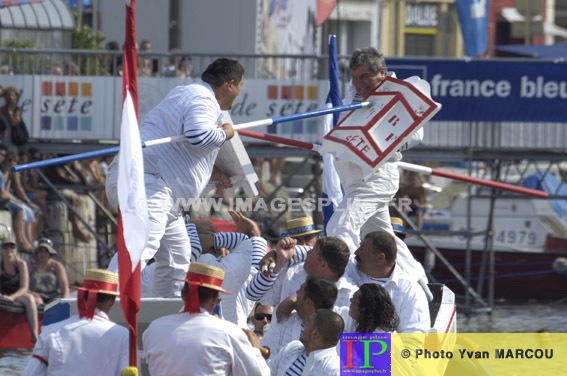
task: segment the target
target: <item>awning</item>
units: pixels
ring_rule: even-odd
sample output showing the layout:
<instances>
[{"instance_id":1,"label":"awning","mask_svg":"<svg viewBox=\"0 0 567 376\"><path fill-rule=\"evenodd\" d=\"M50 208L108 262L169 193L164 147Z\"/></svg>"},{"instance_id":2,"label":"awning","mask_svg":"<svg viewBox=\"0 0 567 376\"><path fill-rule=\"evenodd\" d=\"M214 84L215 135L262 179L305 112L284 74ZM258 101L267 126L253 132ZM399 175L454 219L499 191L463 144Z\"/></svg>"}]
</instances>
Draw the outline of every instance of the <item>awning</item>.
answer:
<instances>
[{"instance_id":1,"label":"awning","mask_svg":"<svg viewBox=\"0 0 567 376\"><path fill-rule=\"evenodd\" d=\"M63 30L73 30L75 26L73 18L69 8L62 0L55 0L33 1L0 1L0 28L20 29Z\"/></svg>"},{"instance_id":2,"label":"awning","mask_svg":"<svg viewBox=\"0 0 567 376\"><path fill-rule=\"evenodd\" d=\"M525 56L537 58L553 59L562 58L567 58L567 43L557 43L552 45L501 45L495 46L495 50L497 51L515 55L518 56Z\"/></svg>"}]
</instances>

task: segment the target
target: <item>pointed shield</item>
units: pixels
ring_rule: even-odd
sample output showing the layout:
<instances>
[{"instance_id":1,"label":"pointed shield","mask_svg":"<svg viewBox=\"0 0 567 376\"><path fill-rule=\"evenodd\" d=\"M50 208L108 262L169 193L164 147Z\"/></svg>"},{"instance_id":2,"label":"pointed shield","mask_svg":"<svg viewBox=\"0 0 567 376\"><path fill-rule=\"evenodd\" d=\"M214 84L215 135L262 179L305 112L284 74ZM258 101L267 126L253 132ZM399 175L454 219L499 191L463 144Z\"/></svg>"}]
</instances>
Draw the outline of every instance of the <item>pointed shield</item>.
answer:
<instances>
[{"instance_id":1,"label":"pointed shield","mask_svg":"<svg viewBox=\"0 0 567 376\"><path fill-rule=\"evenodd\" d=\"M333 153L337 159L353 161L362 168L365 179L391 157L398 150L428 121L441 109L441 105L432 100L430 94L430 85L425 81L415 76L404 80L388 77L379 84L364 100L373 103L369 107L348 113L346 117L326 135L320 153Z\"/></svg>"}]
</instances>

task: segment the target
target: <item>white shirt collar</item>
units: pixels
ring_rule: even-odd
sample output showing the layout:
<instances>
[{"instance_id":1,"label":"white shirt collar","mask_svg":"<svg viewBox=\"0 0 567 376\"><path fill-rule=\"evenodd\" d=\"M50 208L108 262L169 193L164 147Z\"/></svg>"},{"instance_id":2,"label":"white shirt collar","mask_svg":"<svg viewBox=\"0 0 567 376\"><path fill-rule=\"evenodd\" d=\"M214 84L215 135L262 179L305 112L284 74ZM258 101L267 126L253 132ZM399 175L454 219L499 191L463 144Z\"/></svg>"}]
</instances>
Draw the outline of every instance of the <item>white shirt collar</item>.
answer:
<instances>
[{"instance_id":1,"label":"white shirt collar","mask_svg":"<svg viewBox=\"0 0 567 376\"><path fill-rule=\"evenodd\" d=\"M308 357L313 359L314 362L316 362L331 355L336 355L336 347L334 346L330 348L329 348L312 351Z\"/></svg>"}]
</instances>

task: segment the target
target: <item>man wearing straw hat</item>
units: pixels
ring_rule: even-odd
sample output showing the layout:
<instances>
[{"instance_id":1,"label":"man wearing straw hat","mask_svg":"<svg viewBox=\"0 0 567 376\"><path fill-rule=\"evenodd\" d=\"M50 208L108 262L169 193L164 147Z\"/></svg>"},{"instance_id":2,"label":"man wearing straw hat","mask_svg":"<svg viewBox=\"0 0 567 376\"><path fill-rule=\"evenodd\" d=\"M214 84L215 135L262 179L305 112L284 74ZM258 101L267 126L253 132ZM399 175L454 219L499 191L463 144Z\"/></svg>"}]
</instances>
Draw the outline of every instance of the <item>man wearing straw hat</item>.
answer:
<instances>
[{"instance_id":1,"label":"man wearing straw hat","mask_svg":"<svg viewBox=\"0 0 567 376\"><path fill-rule=\"evenodd\" d=\"M287 229L287 233L282 233L280 238L290 238L295 242L296 246L301 248L303 252L297 254L290 264L294 264L298 262L305 261L306 252L310 250L316 243L322 230L316 229L312 217L306 216L293 219L287 220L286 225ZM270 250L260 261L258 267L263 272L272 273L275 266L276 254L276 250ZM257 291L259 295L261 292ZM253 295L255 294L251 291Z\"/></svg>"},{"instance_id":2,"label":"man wearing straw hat","mask_svg":"<svg viewBox=\"0 0 567 376\"><path fill-rule=\"evenodd\" d=\"M202 82L174 88L161 103L146 115L140 127L140 138L144 141L180 135L185 136L188 140L184 142L165 144L144 150L144 179L150 227L147 245L141 257L142 267L152 258L156 259L155 276L153 283L153 295L161 297L179 295L182 285L173 279L182 280L188 269L190 257L190 244L181 215L182 206L187 206L200 196L209 180L220 180L216 185L223 188L230 186L228 177L219 170L214 170L214 166L220 147L235 135L231 124L222 122L222 111L230 109L234 100L239 94L243 84L244 68L234 59L219 58L210 64L201 76ZM110 206L117 208L117 192L118 158L115 158L109 168L106 183L106 190Z\"/></svg>"},{"instance_id":3,"label":"man wearing straw hat","mask_svg":"<svg viewBox=\"0 0 567 376\"><path fill-rule=\"evenodd\" d=\"M32 357L24 371L25 376L68 374L79 374L83 376L116 375L121 375L123 369L128 367L129 355L129 334L127 329L108 320L108 314L114 303L117 295L118 275L109 271L96 269L89 269L86 273L83 287L78 288L77 301L79 313L63 321L43 327L41 333L33 351Z\"/></svg>"},{"instance_id":4,"label":"man wearing straw hat","mask_svg":"<svg viewBox=\"0 0 567 376\"><path fill-rule=\"evenodd\" d=\"M336 306L341 307L350 305L350 299L357 289L345 273L346 268L349 262L350 254L349 248L344 241L336 237L326 237L317 239L314 246L297 246L297 240L290 237L285 237L278 241L275 260L267 268L264 261L271 256L268 254L260 263L261 273L256 273L246 289L246 295L248 299L261 302L267 305L277 305L286 300L286 304L278 308L277 317L284 311L290 312L291 302L286 298L295 296L296 292L305 281L308 275L315 275L323 277L333 282L338 290ZM289 233L294 233L294 228L288 228ZM273 321L272 325L278 323Z\"/></svg>"},{"instance_id":5,"label":"man wearing straw hat","mask_svg":"<svg viewBox=\"0 0 567 376\"><path fill-rule=\"evenodd\" d=\"M182 293L185 306L182 312L162 317L153 321L143 335L143 342L146 362L152 375L168 376L181 375L187 376L196 375L268 375L270 371L260 353L258 339L252 331L245 332L234 324L211 315L219 300L219 293L231 294L222 288L225 272L220 268L197 262L192 262L186 277Z\"/></svg>"},{"instance_id":6,"label":"man wearing straw hat","mask_svg":"<svg viewBox=\"0 0 567 376\"><path fill-rule=\"evenodd\" d=\"M392 228L394 233L400 240L405 241L406 238L411 237L408 233L404 231L404 224L403 219L402 219L398 217L391 217L391 222Z\"/></svg>"},{"instance_id":7,"label":"man wearing straw hat","mask_svg":"<svg viewBox=\"0 0 567 376\"><path fill-rule=\"evenodd\" d=\"M317 230L314 224L312 217L308 216L306 217L302 217L289 220L286 222L288 233L282 235L288 236L296 240L298 245L314 246L319 237L322 230Z\"/></svg>"}]
</instances>

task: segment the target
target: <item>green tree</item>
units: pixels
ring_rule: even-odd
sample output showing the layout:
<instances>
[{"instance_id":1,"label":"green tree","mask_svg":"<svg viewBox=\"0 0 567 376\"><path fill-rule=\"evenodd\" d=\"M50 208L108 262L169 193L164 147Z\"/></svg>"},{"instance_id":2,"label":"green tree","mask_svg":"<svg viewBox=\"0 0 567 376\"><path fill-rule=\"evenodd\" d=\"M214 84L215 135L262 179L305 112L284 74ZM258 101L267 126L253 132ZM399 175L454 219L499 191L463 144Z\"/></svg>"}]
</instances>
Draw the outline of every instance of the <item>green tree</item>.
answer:
<instances>
[{"instance_id":1,"label":"green tree","mask_svg":"<svg viewBox=\"0 0 567 376\"><path fill-rule=\"evenodd\" d=\"M71 45L72 49L89 50L104 50L103 42L107 38L99 32L95 33L89 26L85 25L81 27L77 27L72 33ZM103 75L105 71L104 62L104 57L101 53L94 55L74 55L71 61L79 67L81 75Z\"/></svg>"}]
</instances>

